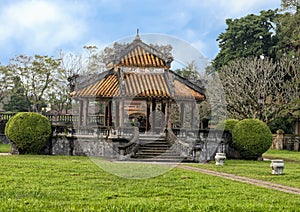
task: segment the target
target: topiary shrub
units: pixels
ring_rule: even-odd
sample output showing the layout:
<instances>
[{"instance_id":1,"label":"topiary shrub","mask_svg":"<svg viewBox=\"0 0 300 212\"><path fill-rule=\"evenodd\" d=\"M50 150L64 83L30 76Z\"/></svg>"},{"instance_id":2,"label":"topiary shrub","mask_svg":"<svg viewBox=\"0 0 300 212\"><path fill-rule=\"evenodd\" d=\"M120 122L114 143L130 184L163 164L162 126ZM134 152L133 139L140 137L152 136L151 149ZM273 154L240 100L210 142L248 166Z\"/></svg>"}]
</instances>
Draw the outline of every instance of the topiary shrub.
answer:
<instances>
[{"instance_id":1,"label":"topiary shrub","mask_svg":"<svg viewBox=\"0 0 300 212\"><path fill-rule=\"evenodd\" d=\"M235 126L239 121L240 120L234 119L226 119L228 120L221 121L221 122L217 124L216 129L222 129L227 130L231 132L232 132Z\"/></svg>"},{"instance_id":2,"label":"topiary shrub","mask_svg":"<svg viewBox=\"0 0 300 212\"><path fill-rule=\"evenodd\" d=\"M263 153L269 149L272 144L272 134L268 126L263 122L257 119L246 119L237 123L232 132L233 137L233 141L232 145L240 154L244 159L256 159L262 156Z\"/></svg>"},{"instance_id":3,"label":"topiary shrub","mask_svg":"<svg viewBox=\"0 0 300 212\"><path fill-rule=\"evenodd\" d=\"M44 116L38 113L28 112L21 112L10 118L6 125L5 130L6 135L12 142L18 150L20 154L31 154L29 153L37 154L45 145L47 140L48 140L51 133L51 125L48 119Z\"/></svg>"}]
</instances>

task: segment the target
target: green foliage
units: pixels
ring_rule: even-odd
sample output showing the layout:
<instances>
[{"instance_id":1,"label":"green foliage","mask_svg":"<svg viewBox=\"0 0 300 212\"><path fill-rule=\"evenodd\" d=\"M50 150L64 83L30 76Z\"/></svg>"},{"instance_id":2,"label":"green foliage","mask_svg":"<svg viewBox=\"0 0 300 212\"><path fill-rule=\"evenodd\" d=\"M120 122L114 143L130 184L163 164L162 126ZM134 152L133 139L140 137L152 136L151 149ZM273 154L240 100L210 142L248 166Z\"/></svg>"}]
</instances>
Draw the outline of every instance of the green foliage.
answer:
<instances>
[{"instance_id":1,"label":"green foliage","mask_svg":"<svg viewBox=\"0 0 300 212\"><path fill-rule=\"evenodd\" d=\"M8 102L4 104L4 105L3 109L7 111L16 112L21 112L30 111L31 105L29 101L26 96L25 90L23 86L20 81L20 79L17 75L13 80L14 84L14 87L11 89L10 94L10 98Z\"/></svg>"},{"instance_id":2,"label":"green foliage","mask_svg":"<svg viewBox=\"0 0 300 212\"><path fill-rule=\"evenodd\" d=\"M275 134L278 129L282 129L286 134L293 134L294 132L294 128L293 124L294 118L290 116L286 116L284 117L275 119L275 120L269 123L268 124L269 127L272 133Z\"/></svg>"},{"instance_id":3,"label":"green foliage","mask_svg":"<svg viewBox=\"0 0 300 212\"><path fill-rule=\"evenodd\" d=\"M256 159L262 156L263 153L269 149L272 143L272 134L270 130L267 125L263 122L257 119L245 119L237 123L232 133L233 135L233 145L236 150L240 153L243 158L248 159Z\"/></svg>"},{"instance_id":4,"label":"green foliage","mask_svg":"<svg viewBox=\"0 0 300 212\"><path fill-rule=\"evenodd\" d=\"M227 26L226 32L221 33L216 40L219 42L220 51L216 57L213 61L213 66L215 70L219 70L221 66L228 64L229 61L239 58L250 56L254 56L258 57L262 55L267 56L273 58L275 57L274 51L272 51L272 47L276 44L276 37L273 33L275 25L275 19L277 15L277 10L270 10L266 11L261 11L260 15L256 15L252 14L246 16L239 19L227 19L226 22Z\"/></svg>"},{"instance_id":5,"label":"green foliage","mask_svg":"<svg viewBox=\"0 0 300 212\"><path fill-rule=\"evenodd\" d=\"M222 129L227 130L231 132L232 132L235 126L239 121L240 120L234 119L229 119L225 120L219 123L218 124L216 127L216 129Z\"/></svg>"},{"instance_id":6,"label":"green foliage","mask_svg":"<svg viewBox=\"0 0 300 212\"><path fill-rule=\"evenodd\" d=\"M20 112L11 118L7 123L5 129L5 133L8 138L15 144L20 154L31 153L39 153L42 147L44 147L50 135L51 131L51 125L48 119L40 114L31 112Z\"/></svg>"},{"instance_id":7,"label":"green foliage","mask_svg":"<svg viewBox=\"0 0 300 212\"><path fill-rule=\"evenodd\" d=\"M2 68L0 74L4 75L5 85L8 90L13 90L15 86L16 79L18 80L18 84L21 89L25 92L22 92L26 97L32 104L32 108L28 108L32 111L41 111L41 105L45 104L45 99L47 99L47 95L55 88L56 82L55 78L61 70L59 69L60 61L51 57L46 56L34 55L33 57L24 55L20 55L16 57L11 59L8 65Z\"/></svg>"},{"instance_id":8,"label":"green foliage","mask_svg":"<svg viewBox=\"0 0 300 212\"><path fill-rule=\"evenodd\" d=\"M178 69L177 68L174 72L186 79L192 80L193 81L197 81L195 80L199 79L199 74L197 65L195 61L192 61L190 64L189 62L185 68Z\"/></svg>"},{"instance_id":9,"label":"green foliage","mask_svg":"<svg viewBox=\"0 0 300 212\"><path fill-rule=\"evenodd\" d=\"M281 13L278 18L277 23L278 21L278 26L276 30L276 32L278 39L278 43L276 46L277 50L278 48L278 53L277 57L282 57L280 56L287 55L291 57L289 58L295 58L295 57L299 58L300 54L300 28L295 26L300 26L300 5L299 0L282 0L281 3Z\"/></svg>"}]
</instances>

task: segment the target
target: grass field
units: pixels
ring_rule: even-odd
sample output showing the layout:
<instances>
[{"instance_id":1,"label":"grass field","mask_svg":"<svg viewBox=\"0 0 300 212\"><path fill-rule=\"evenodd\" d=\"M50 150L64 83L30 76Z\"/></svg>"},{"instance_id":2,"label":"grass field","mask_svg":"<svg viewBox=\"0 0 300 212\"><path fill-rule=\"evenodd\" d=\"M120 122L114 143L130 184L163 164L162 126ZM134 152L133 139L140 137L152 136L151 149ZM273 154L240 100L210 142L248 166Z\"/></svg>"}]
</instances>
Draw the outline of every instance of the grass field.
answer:
<instances>
[{"instance_id":1,"label":"grass field","mask_svg":"<svg viewBox=\"0 0 300 212\"><path fill-rule=\"evenodd\" d=\"M10 152L11 148L11 145L9 144L0 144L0 153L6 153Z\"/></svg>"},{"instance_id":2,"label":"grass field","mask_svg":"<svg viewBox=\"0 0 300 212\"><path fill-rule=\"evenodd\" d=\"M213 160L206 164L193 164L193 166L204 168L216 171L239 175L268 181L290 186L300 188L300 152L289 151L285 150L269 150L262 156L270 158L283 159L285 166L284 170L283 175L271 175L270 161L260 161L230 160L226 160L224 166L216 166Z\"/></svg>"},{"instance_id":3,"label":"grass field","mask_svg":"<svg viewBox=\"0 0 300 212\"><path fill-rule=\"evenodd\" d=\"M0 156L0 211L297 211L300 199L299 195L294 195L236 182L176 168L158 177L140 180L121 178L104 171L96 165L87 157L43 156L19 155L21 156ZM230 166L234 166L234 162L227 160L225 166L219 168L224 170ZM283 176L293 177L294 173L287 170L287 174ZM268 170L260 174L271 177ZM212 166L211 163L204 166Z\"/></svg>"}]
</instances>

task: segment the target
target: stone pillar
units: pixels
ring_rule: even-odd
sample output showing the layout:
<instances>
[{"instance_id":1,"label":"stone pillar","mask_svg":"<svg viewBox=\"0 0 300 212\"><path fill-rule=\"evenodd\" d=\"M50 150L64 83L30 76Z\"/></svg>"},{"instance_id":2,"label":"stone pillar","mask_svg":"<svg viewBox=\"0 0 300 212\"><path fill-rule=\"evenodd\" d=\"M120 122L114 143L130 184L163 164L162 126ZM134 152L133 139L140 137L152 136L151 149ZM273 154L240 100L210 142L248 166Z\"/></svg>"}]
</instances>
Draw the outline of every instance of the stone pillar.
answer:
<instances>
[{"instance_id":1,"label":"stone pillar","mask_svg":"<svg viewBox=\"0 0 300 212\"><path fill-rule=\"evenodd\" d=\"M282 150L283 148L284 132L280 130L277 130L276 134L277 132L277 134L275 138L273 140L271 148L274 149L278 150Z\"/></svg>"}]
</instances>

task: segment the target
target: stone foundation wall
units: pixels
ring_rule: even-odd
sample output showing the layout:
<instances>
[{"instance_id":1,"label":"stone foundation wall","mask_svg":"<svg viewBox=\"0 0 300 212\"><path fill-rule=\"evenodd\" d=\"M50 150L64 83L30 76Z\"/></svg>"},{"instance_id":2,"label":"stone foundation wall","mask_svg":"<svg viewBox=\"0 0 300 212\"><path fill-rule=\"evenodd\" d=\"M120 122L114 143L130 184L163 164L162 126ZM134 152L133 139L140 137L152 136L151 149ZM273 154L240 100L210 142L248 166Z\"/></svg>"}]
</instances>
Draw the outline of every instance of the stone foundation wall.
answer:
<instances>
[{"instance_id":1,"label":"stone foundation wall","mask_svg":"<svg viewBox=\"0 0 300 212\"><path fill-rule=\"evenodd\" d=\"M49 150L50 148L49 154L55 155L59 155L90 156L103 156L111 158L117 157L118 156L118 152L113 149L115 149L112 142L108 140L101 138L97 139L88 137L80 138L73 136L53 136L51 140Z\"/></svg>"}]
</instances>

